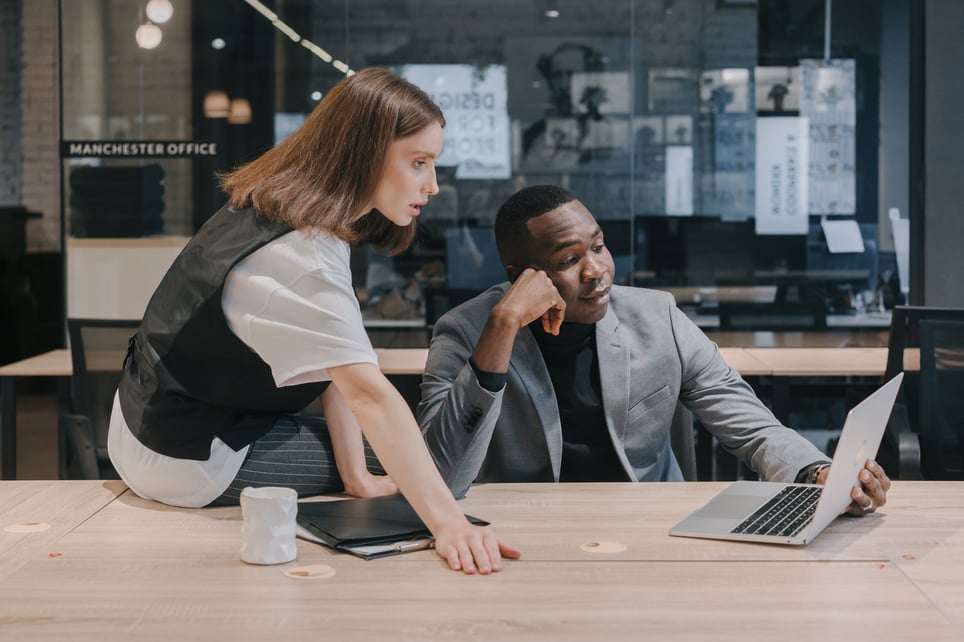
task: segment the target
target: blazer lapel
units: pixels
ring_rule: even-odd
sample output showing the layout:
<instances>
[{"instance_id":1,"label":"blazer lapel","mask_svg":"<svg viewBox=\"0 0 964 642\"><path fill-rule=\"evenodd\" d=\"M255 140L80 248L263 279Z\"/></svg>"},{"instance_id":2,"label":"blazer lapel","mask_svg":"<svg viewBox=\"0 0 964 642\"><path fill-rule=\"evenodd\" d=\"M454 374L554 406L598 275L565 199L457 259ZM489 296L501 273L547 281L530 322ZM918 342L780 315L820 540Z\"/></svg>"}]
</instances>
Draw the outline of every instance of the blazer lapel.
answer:
<instances>
[{"instance_id":1,"label":"blazer lapel","mask_svg":"<svg viewBox=\"0 0 964 642\"><path fill-rule=\"evenodd\" d=\"M622 456L626 426L625 422L630 391L630 356L628 348L617 332L619 324L611 305L605 316L596 324L596 338L602 399L607 425L618 452Z\"/></svg>"},{"instance_id":2,"label":"blazer lapel","mask_svg":"<svg viewBox=\"0 0 964 642\"><path fill-rule=\"evenodd\" d=\"M523 328L519 332L513 348L513 356L509 365L517 374L533 403L545 436L551 466L553 471L554 481L558 482L561 469L562 447L562 427L555 394L547 368L534 336L528 328Z\"/></svg>"}]
</instances>

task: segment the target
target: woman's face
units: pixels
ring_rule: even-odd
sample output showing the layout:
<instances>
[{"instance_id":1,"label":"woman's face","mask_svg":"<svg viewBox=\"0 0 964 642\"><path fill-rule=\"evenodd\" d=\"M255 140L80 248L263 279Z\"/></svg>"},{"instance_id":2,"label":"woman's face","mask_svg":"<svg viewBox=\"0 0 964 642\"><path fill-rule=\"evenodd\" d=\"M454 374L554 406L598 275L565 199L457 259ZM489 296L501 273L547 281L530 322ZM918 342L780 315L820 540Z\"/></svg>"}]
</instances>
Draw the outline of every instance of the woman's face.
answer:
<instances>
[{"instance_id":1,"label":"woman's face","mask_svg":"<svg viewBox=\"0 0 964 642\"><path fill-rule=\"evenodd\" d=\"M429 197L439 192L436 178L435 163L442 150L443 134L441 124L434 122L411 136L398 139L390 145L376 189L371 202L365 212L375 209L398 226L407 226L419 215L421 207L427 203Z\"/></svg>"}]
</instances>

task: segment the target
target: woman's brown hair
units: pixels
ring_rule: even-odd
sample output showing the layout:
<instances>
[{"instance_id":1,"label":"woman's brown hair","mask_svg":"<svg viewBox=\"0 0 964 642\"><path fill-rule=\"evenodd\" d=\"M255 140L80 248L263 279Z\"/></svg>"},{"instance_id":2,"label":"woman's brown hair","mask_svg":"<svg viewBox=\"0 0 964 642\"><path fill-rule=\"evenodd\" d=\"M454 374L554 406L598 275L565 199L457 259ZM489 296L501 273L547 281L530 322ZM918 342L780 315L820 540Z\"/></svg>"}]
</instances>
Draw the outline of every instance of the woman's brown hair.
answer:
<instances>
[{"instance_id":1,"label":"woman's brown hair","mask_svg":"<svg viewBox=\"0 0 964 642\"><path fill-rule=\"evenodd\" d=\"M415 221L405 227L397 226L374 209L357 219L358 213L374 194L389 147L395 140L412 135L434 122L445 125L443 113L421 89L382 66L362 70L338 82L316 107L300 127L279 144L256 159L219 177L221 186L234 207L254 207L262 216L284 222L296 229L313 228L322 229L353 244L371 243L395 253L408 248L415 236Z\"/></svg>"}]
</instances>

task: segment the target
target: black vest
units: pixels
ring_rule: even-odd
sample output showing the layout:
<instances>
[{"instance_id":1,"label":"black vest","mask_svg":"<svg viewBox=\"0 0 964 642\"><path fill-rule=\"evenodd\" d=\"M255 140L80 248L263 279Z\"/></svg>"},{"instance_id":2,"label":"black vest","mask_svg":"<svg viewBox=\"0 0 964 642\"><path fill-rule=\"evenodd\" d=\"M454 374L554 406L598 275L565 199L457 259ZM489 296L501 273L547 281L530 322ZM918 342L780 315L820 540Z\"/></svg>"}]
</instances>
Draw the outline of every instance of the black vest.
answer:
<instances>
[{"instance_id":1,"label":"black vest","mask_svg":"<svg viewBox=\"0 0 964 642\"><path fill-rule=\"evenodd\" d=\"M229 329L220 304L225 278L232 267L262 246L292 230L287 225L266 219L251 209L236 210L226 205L203 226L177 257L150 300L137 333L131 338L119 389L120 403L127 425L140 442L155 452L180 459L208 460L212 439L216 436L237 451L262 436L274 426L279 415L297 412L320 395L327 383L313 383L277 388L267 364Z\"/></svg>"}]
</instances>

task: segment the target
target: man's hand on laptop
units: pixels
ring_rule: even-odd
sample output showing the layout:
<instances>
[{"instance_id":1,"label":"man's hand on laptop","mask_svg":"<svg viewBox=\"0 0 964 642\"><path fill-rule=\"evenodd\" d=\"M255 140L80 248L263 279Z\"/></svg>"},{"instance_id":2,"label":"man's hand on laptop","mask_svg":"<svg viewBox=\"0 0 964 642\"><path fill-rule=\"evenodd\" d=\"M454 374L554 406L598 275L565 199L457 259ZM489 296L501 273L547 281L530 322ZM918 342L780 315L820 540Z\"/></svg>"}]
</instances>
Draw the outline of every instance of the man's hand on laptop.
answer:
<instances>
[{"instance_id":1,"label":"man's hand on laptop","mask_svg":"<svg viewBox=\"0 0 964 642\"><path fill-rule=\"evenodd\" d=\"M875 511L886 503L886 494L891 486L891 481L883 469L876 461L868 459L863 470L858 475L859 484L852 489L851 493L852 501L844 513L854 516L862 516ZM820 471L816 482L820 484L825 483L829 470L829 466Z\"/></svg>"}]
</instances>

